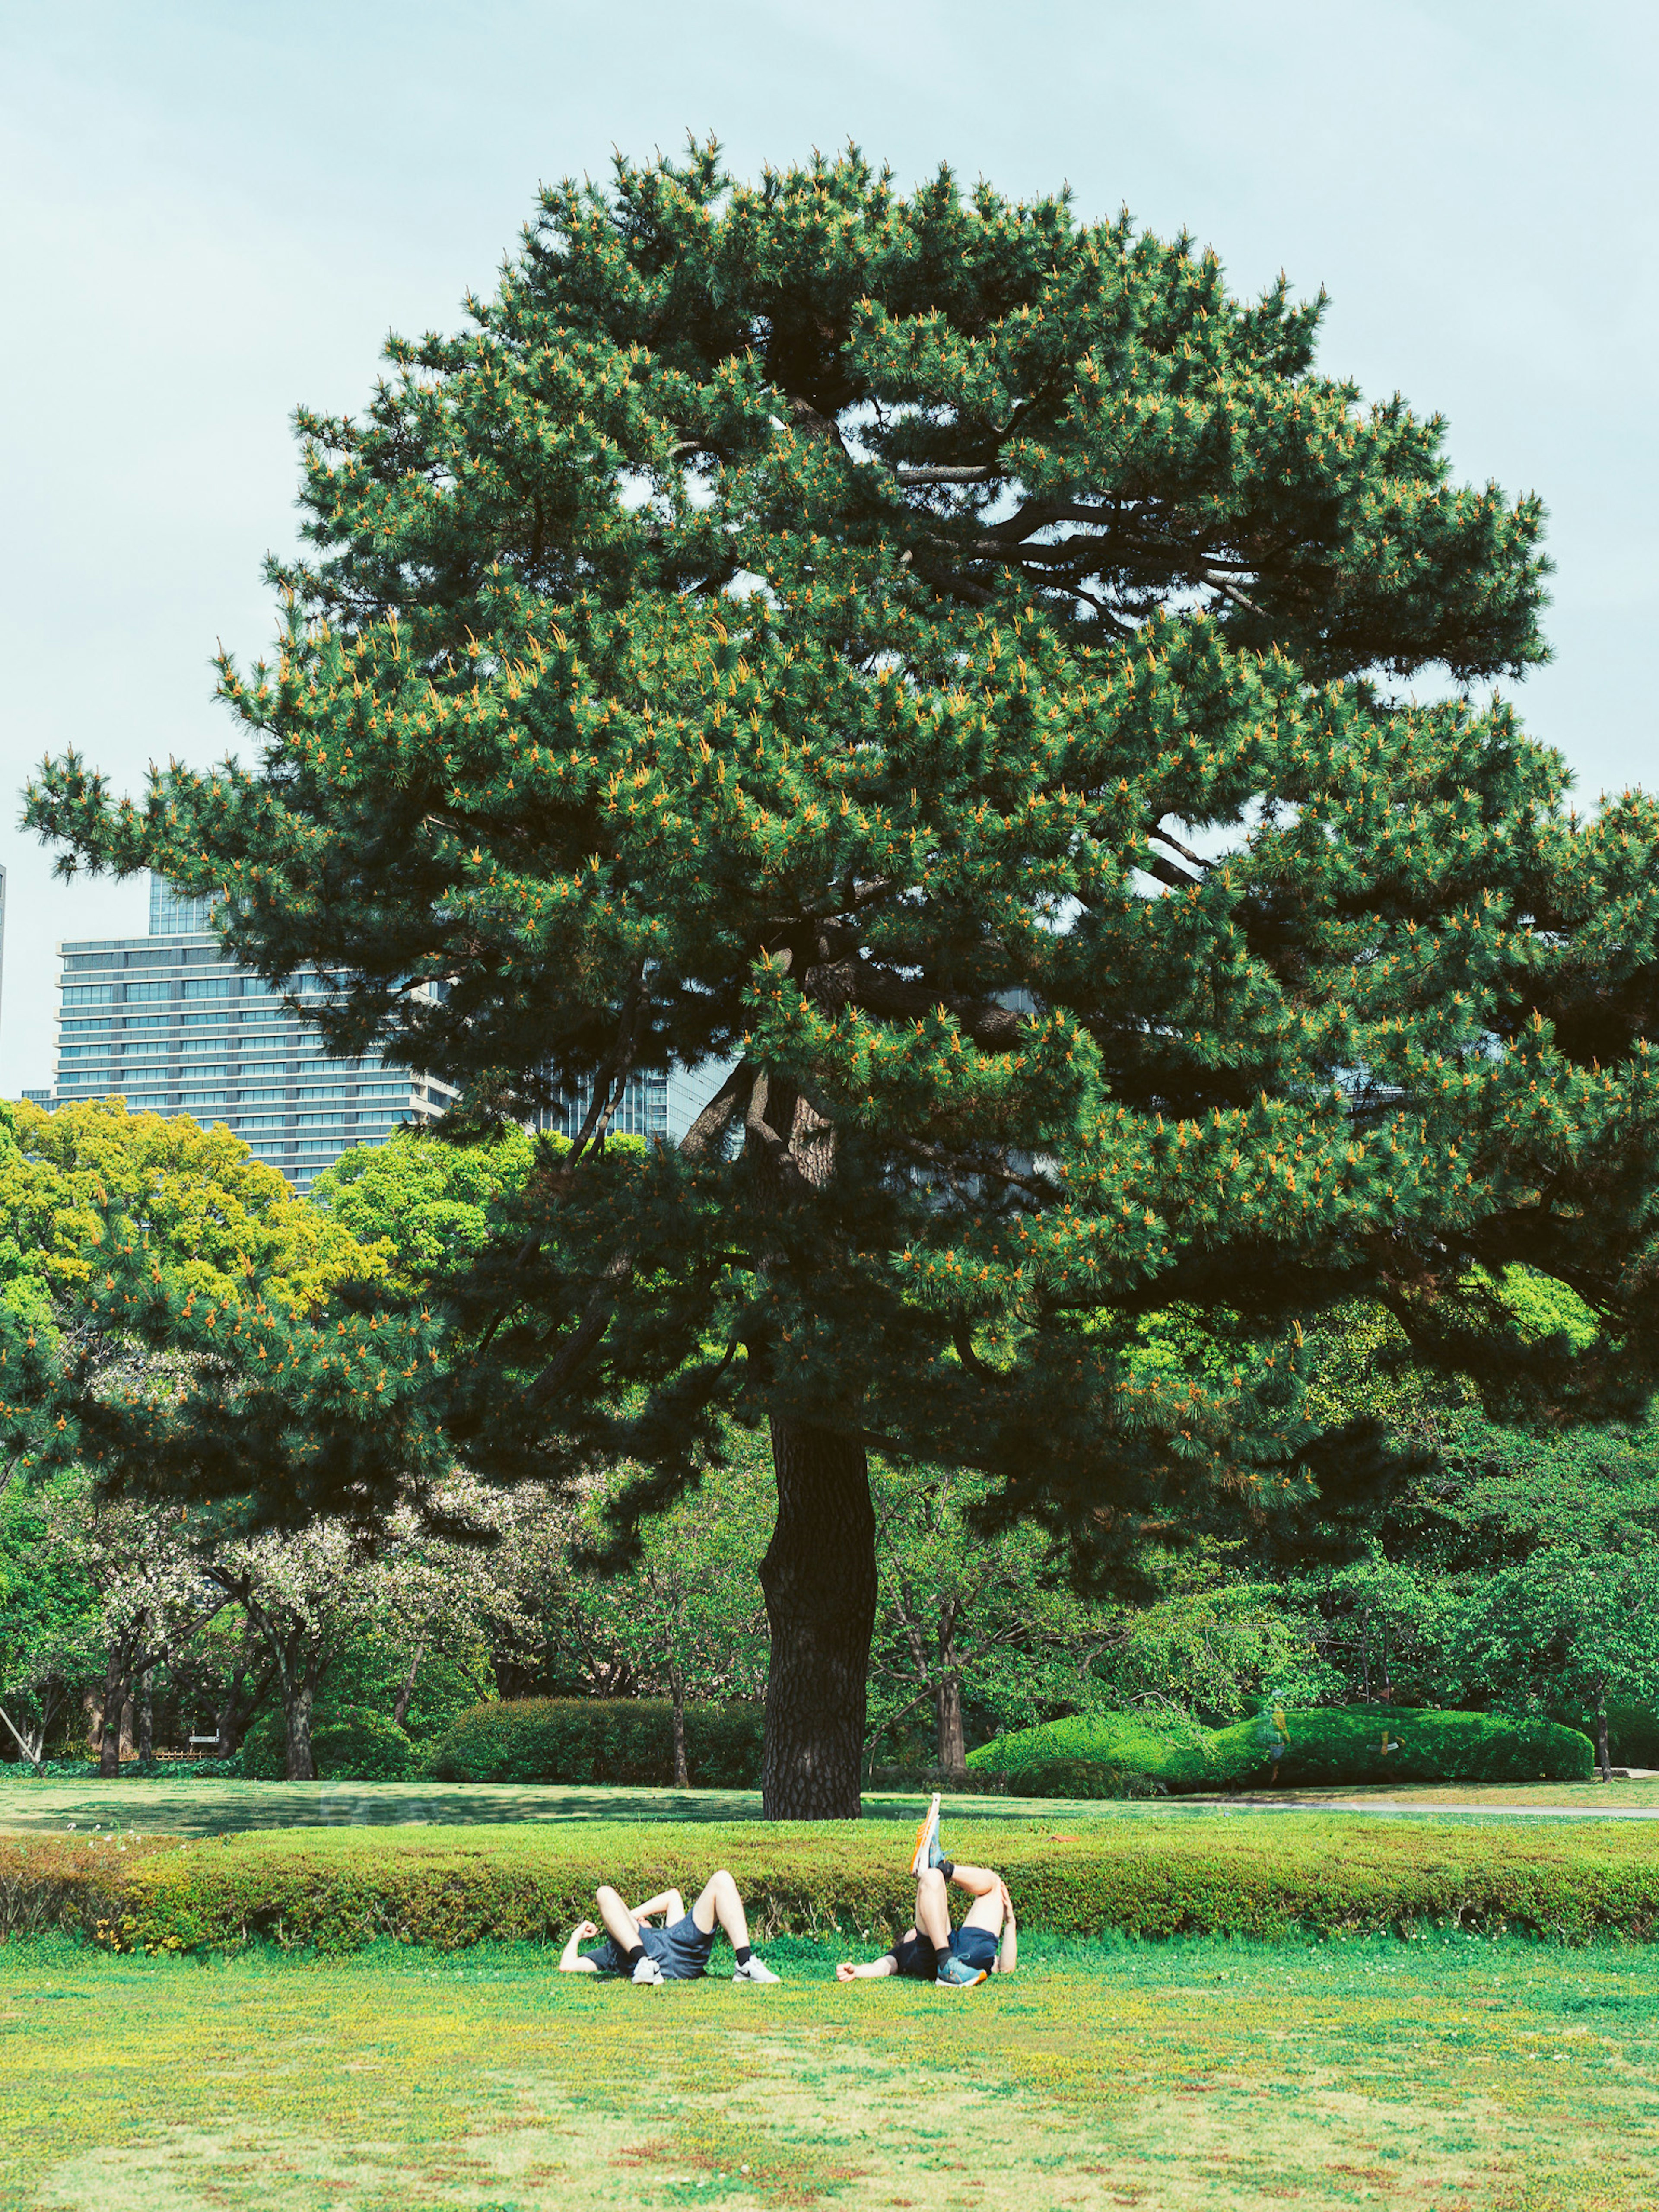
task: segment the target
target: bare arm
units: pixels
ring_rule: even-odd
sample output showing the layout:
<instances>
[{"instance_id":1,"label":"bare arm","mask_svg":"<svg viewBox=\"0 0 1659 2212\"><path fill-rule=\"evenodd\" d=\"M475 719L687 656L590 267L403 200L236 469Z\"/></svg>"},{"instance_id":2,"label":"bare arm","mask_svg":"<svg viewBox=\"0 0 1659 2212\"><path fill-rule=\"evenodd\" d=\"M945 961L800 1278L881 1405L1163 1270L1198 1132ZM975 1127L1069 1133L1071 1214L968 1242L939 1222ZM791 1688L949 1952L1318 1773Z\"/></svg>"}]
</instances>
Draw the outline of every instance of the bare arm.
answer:
<instances>
[{"instance_id":1,"label":"bare arm","mask_svg":"<svg viewBox=\"0 0 1659 2212\"><path fill-rule=\"evenodd\" d=\"M877 1978L887 1977L898 1972L897 1960L890 1952L878 1959L866 1963L842 1962L836 1966L836 1978L838 1982L848 1982L854 1978Z\"/></svg>"},{"instance_id":2,"label":"bare arm","mask_svg":"<svg viewBox=\"0 0 1659 2212\"><path fill-rule=\"evenodd\" d=\"M671 1920L684 1917L684 1907L681 1893L675 1889L670 1889L631 1909L635 1921L641 1923L660 1916Z\"/></svg>"},{"instance_id":3,"label":"bare arm","mask_svg":"<svg viewBox=\"0 0 1659 2212\"><path fill-rule=\"evenodd\" d=\"M561 1956L559 1966L562 1972L597 1972L599 1969L594 1960L580 1955L580 1947L598 1936L601 1931L593 1922L585 1920L579 1923L573 1930Z\"/></svg>"}]
</instances>

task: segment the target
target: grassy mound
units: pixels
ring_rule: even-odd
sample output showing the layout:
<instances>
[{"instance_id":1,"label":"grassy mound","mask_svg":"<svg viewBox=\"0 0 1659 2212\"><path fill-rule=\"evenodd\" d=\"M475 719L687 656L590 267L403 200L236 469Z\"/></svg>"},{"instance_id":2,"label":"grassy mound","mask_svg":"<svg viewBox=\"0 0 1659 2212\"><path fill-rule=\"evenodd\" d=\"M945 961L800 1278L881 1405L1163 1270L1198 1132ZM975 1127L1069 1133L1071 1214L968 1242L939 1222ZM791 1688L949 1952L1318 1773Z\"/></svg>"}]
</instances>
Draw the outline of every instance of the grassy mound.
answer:
<instances>
[{"instance_id":1,"label":"grassy mound","mask_svg":"<svg viewBox=\"0 0 1659 2212\"><path fill-rule=\"evenodd\" d=\"M690 1893L716 1864L732 1870L761 1935L848 1932L887 1937L909 1922L915 1894L891 1829L871 1824L592 1824L474 1830L276 1832L186 1844L159 1840L129 1848L46 1838L0 1842L0 1932L72 1929L112 1950L213 1951L260 1940L336 1953L381 1937L452 1949L479 1942L558 1939L585 1913L601 1880L640 1897L674 1884ZM1443 1927L1522 1930L1576 1942L1605 1936L1650 1942L1659 1927L1659 1856L1644 1828L1608 1824L1548 1833L1441 1829L1287 1814L1258 1821L1106 1823L1085 1834L962 1820L949 1830L953 1855L1002 1869L1029 1930L1060 1936L1212 1934L1278 1939Z\"/></svg>"},{"instance_id":2,"label":"grassy mound","mask_svg":"<svg viewBox=\"0 0 1659 2212\"><path fill-rule=\"evenodd\" d=\"M1216 1732L1171 1717L1133 1712L1073 1717L1001 1737L969 1754L970 1769L1006 1777L1011 1787L1032 1795L1075 1797L1144 1795L1277 1784L1292 1788L1396 1782L1516 1782L1587 1779L1594 1765L1588 1740L1577 1730L1545 1721L1516 1721L1493 1715L1364 1707L1297 1711L1261 1717Z\"/></svg>"},{"instance_id":3,"label":"grassy mound","mask_svg":"<svg viewBox=\"0 0 1659 2212\"><path fill-rule=\"evenodd\" d=\"M969 1754L969 1770L976 1774L1005 1777L1010 1788L1028 1795L1074 1798L1146 1796L1161 1790L1177 1792L1220 1789L1242 1778L1246 1762L1224 1757L1217 1735L1189 1721L1156 1712L1135 1711L1090 1716L1073 1716L1000 1737Z\"/></svg>"}]
</instances>

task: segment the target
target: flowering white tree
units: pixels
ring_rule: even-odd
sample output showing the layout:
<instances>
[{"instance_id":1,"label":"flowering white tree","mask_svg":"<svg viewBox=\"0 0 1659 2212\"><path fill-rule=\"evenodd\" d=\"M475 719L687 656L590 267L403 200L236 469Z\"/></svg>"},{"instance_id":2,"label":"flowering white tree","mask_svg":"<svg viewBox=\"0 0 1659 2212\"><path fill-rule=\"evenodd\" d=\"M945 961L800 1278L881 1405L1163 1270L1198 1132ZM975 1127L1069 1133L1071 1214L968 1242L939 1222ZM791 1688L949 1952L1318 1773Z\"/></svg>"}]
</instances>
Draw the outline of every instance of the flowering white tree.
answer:
<instances>
[{"instance_id":1,"label":"flowering white tree","mask_svg":"<svg viewBox=\"0 0 1659 2212\"><path fill-rule=\"evenodd\" d=\"M320 1520L295 1533L268 1532L228 1543L216 1550L207 1569L220 1589L240 1604L267 1651L283 1711L288 1779L316 1779L312 1740L313 1715L319 1683L355 1634L371 1627L401 1653L404 1664L390 1717L402 1727L425 1658L441 1651L458 1656L475 1646L489 1622L515 1619L511 1570L502 1577L501 1540L517 1510L516 1504L459 1473L419 1503L406 1502L371 1534L338 1520Z\"/></svg>"},{"instance_id":2,"label":"flowering white tree","mask_svg":"<svg viewBox=\"0 0 1659 2212\"><path fill-rule=\"evenodd\" d=\"M264 1643L272 1663L284 1717L287 1779L315 1780L312 1740L313 1711L319 1681L353 1630L374 1614L381 1595L375 1547L341 1520L319 1521L295 1534L269 1532L228 1543L217 1551L206 1569L226 1601L236 1600Z\"/></svg>"},{"instance_id":3,"label":"flowering white tree","mask_svg":"<svg viewBox=\"0 0 1659 2212\"><path fill-rule=\"evenodd\" d=\"M121 1715L136 1686L179 1652L225 1607L228 1594L198 1553L191 1536L185 1508L148 1502L99 1500L88 1480L60 1483L49 1496L46 1509L46 1545L69 1556L94 1598L91 1633L101 1658L100 1773L118 1776Z\"/></svg>"},{"instance_id":4,"label":"flowering white tree","mask_svg":"<svg viewBox=\"0 0 1659 2212\"><path fill-rule=\"evenodd\" d=\"M543 1493L526 1498L494 1490L459 1470L417 1509L401 1507L389 1525L377 1571L381 1632L405 1662L393 1699L392 1719L401 1729L405 1723L422 1665L428 1657L447 1656L469 1672L489 1635L522 1636L528 1626L518 1595L527 1553L544 1517Z\"/></svg>"}]
</instances>

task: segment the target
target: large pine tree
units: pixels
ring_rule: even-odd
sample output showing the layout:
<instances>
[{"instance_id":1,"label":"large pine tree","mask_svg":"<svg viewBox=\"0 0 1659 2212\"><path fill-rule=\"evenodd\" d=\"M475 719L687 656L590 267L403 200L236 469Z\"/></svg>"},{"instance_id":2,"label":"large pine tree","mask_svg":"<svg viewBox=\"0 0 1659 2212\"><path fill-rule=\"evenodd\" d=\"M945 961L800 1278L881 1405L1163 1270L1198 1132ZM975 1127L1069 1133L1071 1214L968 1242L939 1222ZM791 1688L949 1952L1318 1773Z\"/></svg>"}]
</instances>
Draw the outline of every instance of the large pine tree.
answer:
<instances>
[{"instance_id":1,"label":"large pine tree","mask_svg":"<svg viewBox=\"0 0 1659 2212\"><path fill-rule=\"evenodd\" d=\"M446 1419L474 1465L554 1470L626 1431L672 1488L725 1407L770 1423L780 1512L763 1576L773 1628L765 1797L775 1815L854 1814L875 1581L865 1453L872 1443L991 1469L1005 1498L1109 1554L1147 1524L1304 1497L1314 1462L1296 1397L1293 1316L1364 1289L1431 1339L1467 1285L1525 1260L1573 1285L1638 1373L1655 1342L1656 808L1637 793L1574 817L1562 762L1471 687L1540 660L1540 506L1451 481L1440 422L1315 372L1319 306L1230 297L1213 254L940 176L907 199L855 154L735 185L711 149L550 191L464 334L389 343L389 373L360 419L300 415L309 558L272 569L287 614L275 665L221 674L254 765L159 771L134 805L68 755L36 779L29 817L76 866L151 868L222 898L227 943L273 979L319 962L343 979L331 1032L465 1084L477 1111L519 1112L590 1076L597 1104L581 1141L534 1177L491 1262L455 1300ZM619 1158L604 1118L631 1069L736 1064L679 1150ZM1145 1314L1182 1301L1211 1316L1228 1358L1161 1382L1131 1355Z\"/></svg>"}]
</instances>

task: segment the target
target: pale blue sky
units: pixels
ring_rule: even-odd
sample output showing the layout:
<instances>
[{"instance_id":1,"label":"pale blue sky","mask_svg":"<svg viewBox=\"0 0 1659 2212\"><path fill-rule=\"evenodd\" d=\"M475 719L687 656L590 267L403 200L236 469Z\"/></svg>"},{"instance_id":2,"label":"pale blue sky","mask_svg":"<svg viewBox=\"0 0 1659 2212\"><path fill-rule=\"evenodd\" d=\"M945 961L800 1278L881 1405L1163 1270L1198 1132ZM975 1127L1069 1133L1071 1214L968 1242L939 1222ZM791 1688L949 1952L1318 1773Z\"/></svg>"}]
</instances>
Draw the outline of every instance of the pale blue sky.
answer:
<instances>
[{"instance_id":1,"label":"pale blue sky","mask_svg":"<svg viewBox=\"0 0 1659 2212\"><path fill-rule=\"evenodd\" d=\"M1254 291L1283 266L1300 292L1331 291L1322 365L1446 414L1459 473L1541 491L1550 508L1557 661L1523 689L1528 725L1566 751L1585 793L1659 776L1644 659L1652 634L1651 518L1659 490L1654 242L1659 14L1650 4L1346 4L1344 0L1053 0L811 7L784 0L569 6L550 0L330 0L75 1L73 6L6 8L0 21L0 174L4 177L0 759L10 793L41 752L74 742L131 788L153 756L210 759L228 739L206 665L216 639L251 654L271 629L259 560L292 540L296 476L287 419L296 401L348 410L368 392L385 330L453 325L465 287L488 284L543 180L714 130L741 172L854 138L911 181L945 160L1018 193L1071 183L1085 213L1130 209L1160 232L1185 227L1220 251L1237 288ZM144 927L143 885L58 887L9 798L0 814L9 908L0 1033L0 1096L49 1081L56 940Z\"/></svg>"}]
</instances>

